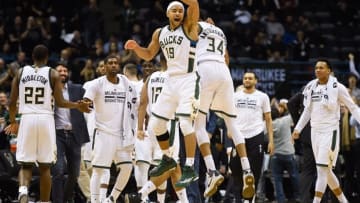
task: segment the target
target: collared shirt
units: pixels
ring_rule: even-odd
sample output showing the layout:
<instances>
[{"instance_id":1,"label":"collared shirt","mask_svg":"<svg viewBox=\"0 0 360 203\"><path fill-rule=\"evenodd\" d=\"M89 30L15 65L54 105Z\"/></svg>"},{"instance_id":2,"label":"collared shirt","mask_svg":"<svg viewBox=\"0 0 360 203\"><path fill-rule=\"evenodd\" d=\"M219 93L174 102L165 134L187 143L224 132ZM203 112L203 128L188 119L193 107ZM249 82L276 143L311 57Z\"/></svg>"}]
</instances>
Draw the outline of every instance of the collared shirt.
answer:
<instances>
[{"instance_id":1,"label":"collared shirt","mask_svg":"<svg viewBox=\"0 0 360 203\"><path fill-rule=\"evenodd\" d=\"M72 128L70 116L70 109L66 108L60 108L56 106L55 109L55 127L56 129L60 129L71 130ZM62 90L63 96L65 100L69 100L68 85L66 82Z\"/></svg>"}]
</instances>

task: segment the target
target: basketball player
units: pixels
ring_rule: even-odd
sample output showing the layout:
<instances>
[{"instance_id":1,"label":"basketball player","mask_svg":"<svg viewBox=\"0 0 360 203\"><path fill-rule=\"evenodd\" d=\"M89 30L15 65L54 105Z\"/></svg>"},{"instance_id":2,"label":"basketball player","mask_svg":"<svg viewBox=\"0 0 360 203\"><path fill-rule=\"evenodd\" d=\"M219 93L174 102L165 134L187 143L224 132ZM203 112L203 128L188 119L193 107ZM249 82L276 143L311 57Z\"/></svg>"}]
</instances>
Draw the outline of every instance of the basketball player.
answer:
<instances>
[{"instance_id":1,"label":"basketball player","mask_svg":"<svg viewBox=\"0 0 360 203\"><path fill-rule=\"evenodd\" d=\"M265 122L269 141L268 146L268 152L272 155L274 146L273 139L273 133L270 102L268 95L261 91L256 89L256 85L258 80L256 74L248 70L243 76L243 88L234 94L235 105L237 112L236 123L237 129L245 138L246 151L251 163L251 170L254 174L255 181L255 185L257 184L260 176L263 163L265 146L264 145L265 134L264 133L264 120ZM246 180L243 186L247 185ZM243 198L248 199L244 194Z\"/></svg>"},{"instance_id":2,"label":"basketball player","mask_svg":"<svg viewBox=\"0 0 360 203\"><path fill-rule=\"evenodd\" d=\"M196 52L198 63L198 71L201 78L200 112L195 121L195 126L198 144L208 170L208 180L207 187L204 193L205 198L211 196L216 192L218 186L224 179L222 175L216 170L214 161L211 154L209 137L206 131L206 115L210 109L223 117L229 133L235 145L237 151L241 159L241 163L243 171L244 188L243 195L246 198L252 198L255 192L254 179L250 169L250 165L247 157L244 137L236 127L235 121L236 115L236 111L234 101L234 89L232 80L229 69L226 63L228 61L226 36L221 29L214 25L206 22L199 22L201 29Z\"/></svg>"},{"instance_id":3,"label":"basketball player","mask_svg":"<svg viewBox=\"0 0 360 203\"><path fill-rule=\"evenodd\" d=\"M312 147L316 163L317 176L315 188L315 195L312 203L319 203L327 186L328 185L340 202L344 203L348 202L340 186L337 178L332 170L335 166L339 150L339 137L340 103L346 106L358 122L360 121L360 111L358 107L354 102L346 88L343 84L339 83L335 77L331 76L332 69L330 63L326 60L321 59L316 62L315 69L316 78L308 83L303 91L304 99L304 110L296 126L292 135L294 139L298 139L301 131L310 119L311 131L311 137Z\"/></svg>"},{"instance_id":4,"label":"basketball player","mask_svg":"<svg viewBox=\"0 0 360 203\"><path fill-rule=\"evenodd\" d=\"M91 162L92 158L93 135L96 127L95 124L95 111L93 110L89 113L84 113L86 121L88 131L90 138L90 142L86 143L83 148L83 158L84 162L81 163L80 174L78 181L79 186L82 192L87 195L87 199L91 200L90 184L90 180L92 168ZM100 179L100 187L99 198L100 202L104 201L107 195L108 188L110 177L110 169L104 169L104 170ZM98 67L96 69L96 74L98 78L106 74L105 64L103 59L98 63ZM92 85L90 84L96 80L92 80L84 83L83 87L85 90Z\"/></svg>"},{"instance_id":5,"label":"basketball player","mask_svg":"<svg viewBox=\"0 0 360 203\"><path fill-rule=\"evenodd\" d=\"M164 84L168 77L166 70L166 61L162 53L160 56L161 70L155 72L149 76L145 83L141 93L141 97L139 109L138 132L138 138L142 141L138 143L142 149L139 153L137 163L140 159L144 162L149 162L153 159L161 158L162 153L151 129L144 131L146 114L151 115L151 110L158 97L161 93ZM175 170L168 171L161 175L156 177L153 177L148 181L144 181L143 185L137 194L131 194L124 196L129 203L145 201L149 193L157 189L157 202L161 203L165 203L165 196L167 180L170 176L174 185L181 176L181 172L179 164L179 128L177 120L171 120L169 130L171 139L170 143L171 147L172 158L177 161L177 166ZM178 187L174 186L174 189L178 197L181 202L188 202L186 191L185 187ZM146 180L147 180L147 171L143 171L142 174L146 174ZM147 168L148 170L150 165L149 164Z\"/></svg>"},{"instance_id":6,"label":"basketball player","mask_svg":"<svg viewBox=\"0 0 360 203\"><path fill-rule=\"evenodd\" d=\"M198 1L194 0L182 0L187 6L187 14L184 18L184 5L178 1L173 1L168 5L166 13L169 20L169 25L155 30L152 36L152 39L147 48L141 46L134 40L128 40L125 45L126 49L132 50L141 58L147 60L151 60L158 52L161 49L166 58L169 77L152 110L152 116L149 123L149 128L153 131L164 154L162 159L159 165L150 171L150 176L159 176L169 170L173 169L177 166L176 161L170 158L169 141L169 134L167 130L167 122L172 118L175 113L179 117L180 127L184 135L186 154L186 160L185 165L182 170L182 178L175 184L179 187L185 187L193 181L197 180L198 177L193 168L196 145L196 139L193 121L197 114L197 110L199 103L199 78L196 72L197 68L195 53L196 45L198 38L198 30L199 8Z\"/></svg>"},{"instance_id":7,"label":"basketball player","mask_svg":"<svg viewBox=\"0 0 360 203\"><path fill-rule=\"evenodd\" d=\"M85 102L71 102L63 99L61 80L57 71L52 69L46 65L48 61L48 49L43 45L38 45L33 48L32 57L34 64L25 66L17 72L12 83L12 89L10 97L10 124L5 130L7 134L16 134L19 126L16 158L21 166L19 173L19 194L18 199L20 203L24 203L29 201L28 194L28 189L32 175L32 167L37 163L39 167L40 177L40 202L50 202L51 180L50 167L56 160L56 140L54 114L52 103L53 96L58 107L67 108L76 108L83 112L90 112L89 103ZM19 112L22 116L20 122L20 127L15 120L15 116L17 112L17 101L19 97Z\"/></svg>"},{"instance_id":8,"label":"basketball player","mask_svg":"<svg viewBox=\"0 0 360 203\"><path fill-rule=\"evenodd\" d=\"M91 197L91 202L98 203L99 201L100 180L104 170L109 169L113 160L120 169L120 171L113 189L108 200L104 202L115 202L127 183L131 174L132 168L132 159L131 155L133 151L135 126L136 126L136 118L134 114L134 108L136 101L136 92L134 88L125 76L118 74L120 69L118 59L116 55L109 55L105 60L106 75L95 79L86 90L84 97L87 101L92 101L95 112L95 119L96 131L94 134L92 167L93 165L92 175L90 183Z\"/></svg>"}]
</instances>

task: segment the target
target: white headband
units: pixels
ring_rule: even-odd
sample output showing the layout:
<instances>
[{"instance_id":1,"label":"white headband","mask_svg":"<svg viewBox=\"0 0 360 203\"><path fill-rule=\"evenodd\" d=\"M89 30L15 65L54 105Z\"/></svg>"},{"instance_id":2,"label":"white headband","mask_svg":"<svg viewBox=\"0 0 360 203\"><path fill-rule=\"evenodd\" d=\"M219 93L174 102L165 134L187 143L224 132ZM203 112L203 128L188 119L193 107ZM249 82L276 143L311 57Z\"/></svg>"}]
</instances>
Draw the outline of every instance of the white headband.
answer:
<instances>
[{"instance_id":1,"label":"white headband","mask_svg":"<svg viewBox=\"0 0 360 203\"><path fill-rule=\"evenodd\" d=\"M166 13L167 12L172 8L170 7L172 7L176 5L181 6L184 11L184 6L181 2L177 1L173 1L168 5Z\"/></svg>"}]
</instances>

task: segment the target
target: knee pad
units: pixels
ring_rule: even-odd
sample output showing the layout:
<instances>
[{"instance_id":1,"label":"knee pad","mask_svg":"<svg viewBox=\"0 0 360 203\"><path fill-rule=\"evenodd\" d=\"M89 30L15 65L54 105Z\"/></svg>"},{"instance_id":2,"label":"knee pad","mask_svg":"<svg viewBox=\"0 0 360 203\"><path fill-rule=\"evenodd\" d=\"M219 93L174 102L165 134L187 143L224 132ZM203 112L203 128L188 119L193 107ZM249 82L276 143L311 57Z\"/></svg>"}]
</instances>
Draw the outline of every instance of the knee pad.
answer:
<instances>
[{"instance_id":1,"label":"knee pad","mask_svg":"<svg viewBox=\"0 0 360 203\"><path fill-rule=\"evenodd\" d=\"M230 117L225 116L224 119L228 132L228 133L231 137L233 141L235 146L239 145L237 144L241 144L245 143L245 139L243 134L234 126L236 126L235 119Z\"/></svg>"},{"instance_id":2,"label":"knee pad","mask_svg":"<svg viewBox=\"0 0 360 203\"><path fill-rule=\"evenodd\" d=\"M181 118L181 116L179 120L180 124L180 128L184 136L186 136L190 134L195 132L194 129L194 127L191 120L189 120L191 119L187 117L185 118L186 117Z\"/></svg>"},{"instance_id":3,"label":"knee pad","mask_svg":"<svg viewBox=\"0 0 360 203\"><path fill-rule=\"evenodd\" d=\"M163 119L158 118L154 116L151 116L149 123L149 127L154 134L157 135L161 135L165 133L166 133L167 129L167 121Z\"/></svg>"},{"instance_id":4,"label":"knee pad","mask_svg":"<svg viewBox=\"0 0 360 203\"><path fill-rule=\"evenodd\" d=\"M209 135L208 134L206 130L204 129L198 129L200 130L196 130L196 135L198 146L201 146L203 144L210 143Z\"/></svg>"}]
</instances>

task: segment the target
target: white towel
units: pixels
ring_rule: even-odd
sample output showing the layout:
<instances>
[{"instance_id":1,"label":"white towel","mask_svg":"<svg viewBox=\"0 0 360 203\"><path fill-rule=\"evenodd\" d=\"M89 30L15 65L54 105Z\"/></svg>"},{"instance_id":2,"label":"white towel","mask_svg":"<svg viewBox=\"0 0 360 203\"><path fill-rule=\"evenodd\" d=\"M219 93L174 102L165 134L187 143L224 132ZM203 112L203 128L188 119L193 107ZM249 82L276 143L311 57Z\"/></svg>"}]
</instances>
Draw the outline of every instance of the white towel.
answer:
<instances>
[{"instance_id":1,"label":"white towel","mask_svg":"<svg viewBox=\"0 0 360 203\"><path fill-rule=\"evenodd\" d=\"M327 108L332 109L336 108L337 104L338 94L338 82L336 78L337 77L330 76L323 93L322 102ZM305 107L308 107L311 103L311 97L313 92L318 84L318 79L314 79L307 84L303 91L304 99L303 103Z\"/></svg>"},{"instance_id":2,"label":"white towel","mask_svg":"<svg viewBox=\"0 0 360 203\"><path fill-rule=\"evenodd\" d=\"M135 104L136 104L137 94L135 88L128 80L125 76L118 74L118 77L120 77L120 81L122 81L125 87L129 88L128 89L126 93L126 101L125 99L126 104L123 113L123 124L124 132L123 136L124 140L122 140L122 145L123 147L128 146L134 144L135 141L137 120Z\"/></svg>"}]
</instances>

